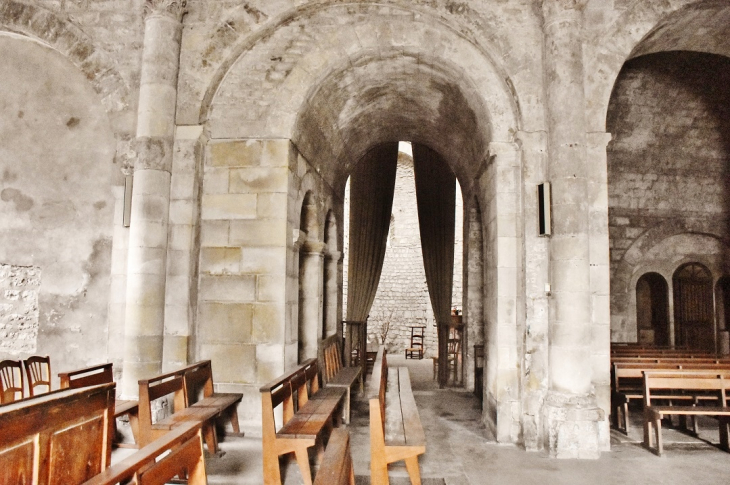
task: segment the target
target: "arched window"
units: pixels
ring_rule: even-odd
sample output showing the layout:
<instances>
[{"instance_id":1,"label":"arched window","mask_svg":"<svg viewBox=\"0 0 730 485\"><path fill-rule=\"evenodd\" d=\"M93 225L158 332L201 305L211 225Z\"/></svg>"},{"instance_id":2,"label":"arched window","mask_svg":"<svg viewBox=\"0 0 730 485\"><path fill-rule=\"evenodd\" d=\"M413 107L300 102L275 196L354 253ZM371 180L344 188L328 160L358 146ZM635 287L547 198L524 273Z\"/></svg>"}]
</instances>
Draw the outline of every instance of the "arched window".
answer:
<instances>
[{"instance_id":1,"label":"arched window","mask_svg":"<svg viewBox=\"0 0 730 485\"><path fill-rule=\"evenodd\" d=\"M704 350L714 352L715 348L712 276L709 270L704 266L698 263L688 263L678 268L673 277L673 287L675 323L675 341L677 345L699 350Z\"/></svg>"},{"instance_id":2,"label":"arched window","mask_svg":"<svg viewBox=\"0 0 730 485\"><path fill-rule=\"evenodd\" d=\"M636 287L636 303L638 338L639 342L659 346L669 346L668 290L667 281L659 273L646 273L638 281Z\"/></svg>"}]
</instances>

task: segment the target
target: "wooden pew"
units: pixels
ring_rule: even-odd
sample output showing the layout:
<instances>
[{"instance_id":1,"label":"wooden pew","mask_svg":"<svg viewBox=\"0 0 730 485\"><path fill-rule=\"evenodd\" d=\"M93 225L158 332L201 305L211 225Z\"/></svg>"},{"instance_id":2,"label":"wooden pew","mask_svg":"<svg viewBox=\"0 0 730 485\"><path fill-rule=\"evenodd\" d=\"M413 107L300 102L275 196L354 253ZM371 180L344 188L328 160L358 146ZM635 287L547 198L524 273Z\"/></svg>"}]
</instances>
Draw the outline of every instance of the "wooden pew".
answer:
<instances>
[{"instance_id":1,"label":"wooden pew","mask_svg":"<svg viewBox=\"0 0 730 485\"><path fill-rule=\"evenodd\" d=\"M179 370L183 373L185 388L185 406L213 408L217 410L216 420L221 417L230 422L234 433L238 436L242 436L238 419L237 408L242 399L242 393L218 393L214 391L211 360L204 360Z\"/></svg>"},{"instance_id":2,"label":"wooden pew","mask_svg":"<svg viewBox=\"0 0 730 485\"><path fill-rule=\"evenodd\" d=\"M171 481L175 476L186 476L188 485L203 485L207 484L200 423L192 421L181 425L86 482L82 485L113 485L119 483L125 483L130 480L137 485L163 485Z\"/></svg>"},{"instance_id":3,"label":"wooden pew","mask_svg":"<svg viewBox=\"0 0 730 485\"><path fill-rule=\"evenodd\" d=\"M350 448L350 436L348 431L344 428L335 428L332 432L323 456L322 462L315 478L314 485L355 485L355 478L353 465Z\"/></svg>"},{"instance_id":4,"label":"wooden pew","mask_svg":"<svg viewBox=\"0 0 730 485\"><path fill-rule=\"evenodd\" d=\"M179 370L139 381L139 442L141 447L146 446L183 423L191 421L197 421L202 423L203 437L210 453L219 453L215 422L219 414L217 408L209 407L186 407L186 392L183 375ZM153 423L152 414L152 403L157 400L172 396L172 407L170 415Z\"/></svg>"},{"instance_id":5,"label":"wooden pew","mask_svg":"<svg viewBox=\"0 0 730 485\"><path fill-rule=\"evenodd\" d=\"M263 472L265 485L281 485L281 473L279 465L279 456L294 453L298 463L304 483L308 485L313 484L309 462L308 449L316 446L319 459L321 464L325 439L334 425L339 424L337 416L341 413L341 408L345 393L344 388L330 387L320 389L317 359L310 359L290 371L261 387L262 411ZM282 407L283 421L278 429L275 417L275 408Z\"/></svg>"},{"instance_id":6,"label":"wooden pew","mask_svg":"<svg viewBox=\"0 0 730 485\"><path fill-rule=\"evenodd\" d=\"M105 363L98 365L92 366L58 374L60 381L60 388L65 389L69 388L74 389L113 382L113 376L112 363ZM138 401L134 400L125 400L117 399L115 402L115 410L114 415L116 419L122 416L128 416L135 443L139 443ZM120 442L118 446L123 447L126 445Z\"/></svg>"},{"instance_id":7,"label":"wooden pew","mask_svg":"<svg viewBox=\"0 0 730 485\"><path fill-rule=\"evenodd\" d=\"M323 346L321 362L323 362L322 376L325 386L332 387L340 387L346 390L345 402L343 412L343 416L345 423L350 424L351 406L351 389L356 383L359 384L359 390L363 391L363 384L362 367L343 367L339 346L340 341L338 335L333 335L322 342Z\"/></svg>"},{"instance_id":8,"label":"wooden pew","mask_svg":"<svg viewBox=\"0 0 730 485\"><path fill-rule=\"evenodd\" d=\"M110 466L114 415L115 383L86 388L57 390L0 407L0 484L78 484L90 479Z\"/></svg>"},{"instance_id":9,"label":"wooden pew","mask_svg":"<svg viewBox=\"0 0 730 485\"><path fill-rule=\"evenodd\" d=\"M418 456L425 453L425 436L410 384L410 379L407 367L388 368L384 345L378 351L370 381L369 390L371 463L371 484L376 485L385 485L389 484L388 471L388 464L404 459L412 485L421 484Z\"/></svg>"},{"instance_id":10,"label":"wooden pew","mask_svg":"<svg viewBox=\"0 0 730 485\"><path fill-rule=\"evenodd\" d=\"M612 419L615 428L621 430L628 434L630 425L629 414L629 401L643 399L644 395L643 378L643 371L654 371L689 370L714 372L730 374L730 362L714 363L699 363L692 360L685 360L669 363L661 362L633 363L617 362L612 365L611 375L612 399ZM665 393L666 397L681 401L692 400L703 400L709 397L700 395L696 396L667 391Z\"/></svg>"},{"instance_id":11,"label":"wooden pew","mask_svg":"<svg viewBox=\"0 0 730 485\"><path fill-rule=\"evenodd\" d=\"M722 448L728 451L729 440L728 435L730 420L730 409L727 405L727 391L730 387L730 379L725 375L708 372L694 371L649 371L644 373L644 446L660 456L663 452L663 447L661 435L661 422L664 417L673 415L688 416L706 415L718 417L720 441ZM693 394L713 392L717 393L714 405L697 406L693 405L656 405L655 400L666 400L665 391L677 392L683 391ZM656 440L656 449L653 444L654 436Z\"/></svg>"}]
</instances>

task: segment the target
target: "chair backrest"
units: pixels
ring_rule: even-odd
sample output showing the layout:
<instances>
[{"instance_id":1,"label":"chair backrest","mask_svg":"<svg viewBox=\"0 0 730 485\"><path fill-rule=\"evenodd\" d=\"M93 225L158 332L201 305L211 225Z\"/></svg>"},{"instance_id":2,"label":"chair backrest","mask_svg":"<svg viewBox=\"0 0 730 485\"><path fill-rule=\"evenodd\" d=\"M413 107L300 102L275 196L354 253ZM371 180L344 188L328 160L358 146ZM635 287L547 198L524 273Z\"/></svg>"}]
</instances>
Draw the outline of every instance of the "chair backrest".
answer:
<instances>
[{"instance_id":1,"label":"chair backrest","mask_svg":"<svg viewBox=\"0 0 730 485\"><path fill-rule=\"evenodd\" d=\"M29 396L32 397L36 395L51 391L51 371L50 356L32 356L23 361L28 381L28 386ZM35 388L40 386L47 388L41 390L41 393Z\"/></svg>"},{"instance_id":2,"label":"chair backrest","mask_svg":"<svg viewBox=\"0 0 730 485\"><path fill-rule=\"evenodd\" d=\"M4 404L13 402L24 397L23 374L21 361L9 360L3 360L0 364L0 404Z\"/></svg>"}]
</instances>

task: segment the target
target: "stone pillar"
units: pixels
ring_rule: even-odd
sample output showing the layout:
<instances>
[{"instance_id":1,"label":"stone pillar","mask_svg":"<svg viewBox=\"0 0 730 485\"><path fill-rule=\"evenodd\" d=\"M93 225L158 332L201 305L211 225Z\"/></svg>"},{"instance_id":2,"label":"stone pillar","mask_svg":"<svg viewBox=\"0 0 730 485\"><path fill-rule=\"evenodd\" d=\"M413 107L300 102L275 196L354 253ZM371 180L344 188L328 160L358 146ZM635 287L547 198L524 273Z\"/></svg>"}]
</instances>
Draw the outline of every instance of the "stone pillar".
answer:
<instances>
[{"instance_id":1,"label":"stone pillar","mask_svg":"<svg viewBox=\"0 0 730 485\"><path fill-rule=\"evenodd\" d=\"M464 236L467 266L464 272L466 276L464 280L463 291L465 296L464 317L466 321L467 341L471 347L467 349L465 363L465 384L467 390L473 391L475 387L475 362L474 345L484 345L484 302L483 295L484 283L482 220L482 214L476 198L472 197L468 206L466 221L464 225Z\"/></svg>"},{"instance_id":2,"label":"stone pillar","mask_svg":"<svg viewBox=\"0 0 730 485\"><path fill-rule=\"evenodd\" d=\"M325 245L317 241L307 241L302 244L300 252L300 278L299 287L300 291L299 326L299 362L311 358L316 358L318 354L318 342L322 333L322 299L323 279L322 264Z\"/></svg>"},{"instance_id":3,"label":"stone pillar","mask_svg":"<svg viewBox=\"0 0 730 485\"><path fill-rule=\"evenodd\" d=\"M137 126L137 158L135 166L129 246L125 324L125 344L122 394L127 397L138 396L138 379L151 376L161 371L163 353L166 265L173 138L175 125L176 92L180 46L185 0L145 0L145 32L141 74Z\"/></svg>"},{"instance_id":4,"label":"stone pillar","mask_svg":"<svg viewBox=\"0 0 730 485\"><path fill-rule=\"evenodd\" d=\"M589 214L583 57L581 4L580 0L546 0L542 3L544 20L544 77L549 131L548 135L549 177L552 184L552 216L553 226L550 250L551 293L550 316L549 389L544 405L546 446L551 456L562 458L597 458L599 454L599 423L604 417L593 392L591 359L592 327L590 280Z\"/></svg>"},{"instance_id":5,"label":"stone pillar","mask_svg":"<svg viewBox=\"0 0 730 485\"><path fill-rule=\"evenodd\" d=\"M328 337L337 332L338 312L338 265L343 253L336 251L332 251L325 254L324 271L324 290L325 294L324 323L324 329L323 336Z\"/></svg>"}]
</instances>

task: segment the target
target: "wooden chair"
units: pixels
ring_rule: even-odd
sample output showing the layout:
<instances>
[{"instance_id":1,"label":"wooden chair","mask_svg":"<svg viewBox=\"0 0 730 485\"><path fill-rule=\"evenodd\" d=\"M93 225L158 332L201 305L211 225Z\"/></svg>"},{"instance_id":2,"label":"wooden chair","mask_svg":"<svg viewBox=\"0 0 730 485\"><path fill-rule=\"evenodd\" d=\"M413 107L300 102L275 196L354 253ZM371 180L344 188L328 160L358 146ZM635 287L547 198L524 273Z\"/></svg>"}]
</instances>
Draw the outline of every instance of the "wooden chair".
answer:
<instances>
[{"instance_id":1,"label":"wooden chair","mask_svg":"<svg viewBox=\"0 0 730 485\"><path fill-rule=\"evenodd\" d=\"M0 404L5 404L13 402L24 397L23 374L21 361L7 360L3 360L0 364Z\"/></svg>"},{"instance_id":2,"label":"wooden chair","mask_svg":"<svg viewBox=\"0 0 730 485\"><path fill-rule=\"evenodd\" d=\"M32 356L23 361L28 381L28 386L29 396L32 397L36 395L51 391L51 371L50 356ZM40 386L44 387L48 388L42 392L38 392L35 388Z\"/></svg>"}]
</instances>

